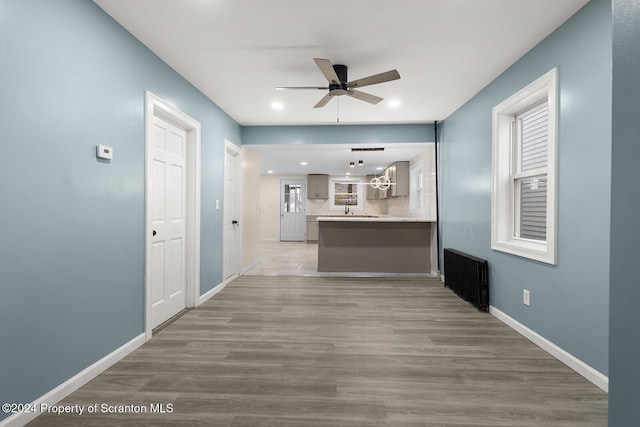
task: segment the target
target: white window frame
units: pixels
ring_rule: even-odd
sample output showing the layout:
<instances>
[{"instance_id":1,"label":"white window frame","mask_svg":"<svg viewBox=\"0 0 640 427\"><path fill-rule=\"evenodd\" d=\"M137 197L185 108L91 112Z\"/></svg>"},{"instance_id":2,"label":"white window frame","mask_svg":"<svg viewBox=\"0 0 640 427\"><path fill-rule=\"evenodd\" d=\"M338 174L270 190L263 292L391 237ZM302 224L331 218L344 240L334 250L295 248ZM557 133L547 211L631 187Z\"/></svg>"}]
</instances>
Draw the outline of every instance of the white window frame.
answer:
<instances>
[{"instance_id":1,"label":"white window frame","mask_svg":"<svg viewBox=\"0 0 640 427\"><path fill-rule=\"evenodd\" d=\"M492 178L491 245L492 249L550 264L556 265L556 222L557 166L558 88L557 82L558 70L554 68L521 90L493 108L492 139ZM515 230L517 207L515 202L516 192L514 186L515 158L513 138L515 138L513 122L516 115L546 101L548 106L547 177L547 208L546 241L541 241L516 237Z\"/></svg>"},{"instance_id":2,"label":"white window frame","mask_svg":"<svg viewBox=\"0 0 640 427\"><path fill-rule=\"evenodd\" d=\"M357 204L350 205L349 210L352 211L359 211L363 209L364 198L366 197L366 190L363 178L357 177L347 177L341 178L337 177L330 180L330 195L329 193L330 201L330 210L344 210L346 206L340 205L334 205L335 195L335 183L352 183L357 184L358 188L358 193Z\"/></svg>"}]
</instances>

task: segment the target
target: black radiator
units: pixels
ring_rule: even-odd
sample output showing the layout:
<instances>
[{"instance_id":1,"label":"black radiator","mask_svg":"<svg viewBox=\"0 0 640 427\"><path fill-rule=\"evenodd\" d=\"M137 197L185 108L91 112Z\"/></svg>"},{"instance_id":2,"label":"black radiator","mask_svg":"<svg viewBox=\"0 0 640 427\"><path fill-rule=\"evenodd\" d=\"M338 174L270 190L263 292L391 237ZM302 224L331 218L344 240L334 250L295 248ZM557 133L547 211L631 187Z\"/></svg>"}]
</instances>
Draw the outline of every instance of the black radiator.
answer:
<instances>
[{"instance_id":1,"label":"black radiator","mask_svg":"<svg viewBox=\"0 0 640 427\"><path fill-rule=\"evenodd\" d=\"M487 261L456 250L444 248L444 257L445 286L451 289L458 295L465 300L470 302L481 311L489 312L488 265Z\"/></svg>"}]
</instances>

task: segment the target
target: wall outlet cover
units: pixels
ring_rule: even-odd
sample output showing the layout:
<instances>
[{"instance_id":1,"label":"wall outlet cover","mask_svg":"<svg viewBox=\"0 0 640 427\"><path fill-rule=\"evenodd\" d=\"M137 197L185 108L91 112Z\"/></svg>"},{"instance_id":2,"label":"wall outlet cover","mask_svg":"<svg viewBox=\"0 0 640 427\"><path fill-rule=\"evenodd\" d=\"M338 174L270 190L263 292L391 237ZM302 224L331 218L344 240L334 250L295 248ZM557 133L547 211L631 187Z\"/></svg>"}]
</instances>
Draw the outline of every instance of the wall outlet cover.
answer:
<instances>
[{"instance_id":1,"label":"wall outlet cover","mask_svg":"<svg viewBox=\"0 0 640 427\"><path fill-rule=\"evenodd\" d=\"M525 289L523 289L523 304L529 306L530 306L530 291Z\"/></svg>"}]
</instances>

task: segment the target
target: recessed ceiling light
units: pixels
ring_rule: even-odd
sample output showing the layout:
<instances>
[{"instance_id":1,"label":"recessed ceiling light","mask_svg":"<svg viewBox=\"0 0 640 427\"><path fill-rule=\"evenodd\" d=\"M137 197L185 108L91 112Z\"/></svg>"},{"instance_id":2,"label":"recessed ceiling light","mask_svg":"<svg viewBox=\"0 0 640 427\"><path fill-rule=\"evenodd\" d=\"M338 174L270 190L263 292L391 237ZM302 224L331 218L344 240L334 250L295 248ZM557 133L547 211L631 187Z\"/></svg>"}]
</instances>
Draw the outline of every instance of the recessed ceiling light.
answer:
<instances>
[{"instance_id":1,"label":"recessed ceiling light","mask_svg":"<svg viewBox=\"0 0 640 427\"><path fill-rule=\"evenodd\" d=\"M383 167L377 167L376 170L383 170Z\"/></svg>"},{"instance_id":2,"label":"recessed ceiling light","mask_svg":"<svg viewBox=\"0 0 640 427\"><path fill-rule=\"evenodd\" d=\"M305 166L308 164L306 161L302 161L300 164L300 165Z\"/></svg>"},{"instance_id":3,"label":"recessed ceiling light","mask_svg":"<svg viewBox=\"0 0 640 427\"><path fill-rule=\"evenodd\" d=\"M269 174L273 174L273 170L268 170L267 173Z\"/></svg>"},{"instance_id":4,"label":"recessed ceiling light","mask_svg":"<svg viewBox=\"0 0 640 427\"><path fill-rule=\"evenodd\" d=\"M283 109L284 105L280 102L273 102L271 105L272 108L278 110L279 110Z\"/></svg>"},{"instance_id":5,"label":"recessed ceiling light","mask_svg":"<svg viewBox=\"0 0 640 427\"><path fill-rule=\"evenodd\" d=\"M388 102L388 106L391 108L396 108L400 106L400 101L398 100L391 100Z\"/></svg>"},{"instance_id":6,"label":"recessed ceiling light","mask_svg":"<svg viewBox=\"0 0 640 427\"><path fill-rule=\"evenodd\" d=\"M351 176L351 174L352 173L348 172L344 175L349 176Z\"/></svg>"}]
</instances>

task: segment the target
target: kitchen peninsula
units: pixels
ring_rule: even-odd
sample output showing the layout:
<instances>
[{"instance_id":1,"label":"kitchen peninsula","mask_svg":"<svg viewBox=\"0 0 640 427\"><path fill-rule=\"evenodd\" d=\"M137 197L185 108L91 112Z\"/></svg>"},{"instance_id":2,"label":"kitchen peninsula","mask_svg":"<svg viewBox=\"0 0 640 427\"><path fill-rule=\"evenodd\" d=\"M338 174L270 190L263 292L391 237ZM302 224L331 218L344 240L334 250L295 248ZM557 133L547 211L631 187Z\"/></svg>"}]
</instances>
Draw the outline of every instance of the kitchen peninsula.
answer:
<instances>
[{"instance_id":1,"label":"kitchen peninsula","mask_svg":"<svg viewBox=\"0 0 640 427\"><path fill-rule=\"evenodd\" d=\"M327 272L432 274L433 242L435 234L435 222L427 219L406 217L346 216L317 217L319 227L318 246L318 272Z\"/></svg>"}]
</instances>

